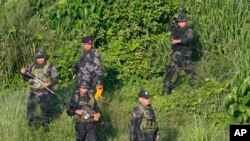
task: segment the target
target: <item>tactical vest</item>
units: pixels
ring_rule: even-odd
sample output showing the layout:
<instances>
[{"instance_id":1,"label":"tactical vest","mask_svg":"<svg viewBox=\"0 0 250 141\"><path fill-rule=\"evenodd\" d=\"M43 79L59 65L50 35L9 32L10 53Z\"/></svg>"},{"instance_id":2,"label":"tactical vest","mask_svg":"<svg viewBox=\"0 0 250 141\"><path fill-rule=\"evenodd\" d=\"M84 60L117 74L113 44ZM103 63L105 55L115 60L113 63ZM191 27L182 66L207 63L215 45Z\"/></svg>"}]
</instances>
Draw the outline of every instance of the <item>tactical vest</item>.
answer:
<instances>
[{"instance_id":1,"label":"tactical vest","mask_svg":"<svg viewBox=\"0 0 250 141\"><path fill-rule=\"evenodd\" d=\"M32 74L33 74L37 77L44 81L45 82L50 82L50 78L48 73L48 69L50 65L50 63L46 62L47 63L43 66L45 67L39 68L35 68L35 66L36 65L32 64L31 69ZM38 89L36 85L37 84L33 84L32 86L31 84L31 88L36 89Z\"/></svg>"},{"instance_id":2,"label":"tactical vest","mask_svg":"<svg viewBox=\"0 0 250 141\"><path fill-rule=\"evenodd\" d=\"M143 114L142 121L140 125L140 128L143 133L154 132L156 131L157 127L158 127L155 119L155 115L154 115L153 111L146 110L145 108L140 105L139 108Z\"/></svg>"},{"instance_id":3,"label":"tactical vest","mask_svg":"<svg viewBox=\"0 0 250 141\"><path fill-rule=\"evenodd\" d=\"M188 29L187 27L183 28L177 27L173 30L172 35L172 39L180 39L183 35Z\"/></svg>"},{"instance_id":4,"label":"tactical vest","mask_svg":"<svg viewBox=\"0 0 250 141\"><path fill-rule=\"evenodd\" d=\"M87 94L89 95L89 99L88 101L84 101L80 100L79 96L78 95L77 93L75 96L77 103L80 106L78 107L82 107L82 109L88 113L92 113L93 111L95 102L94 98L91 94ZM94 122L93 118L91 116L93 115L89 115L88 118L86 118L86 114L84 114L80 116L77 116L76 120L81 123L89 123Z\"/></svg>"}]
</instances>

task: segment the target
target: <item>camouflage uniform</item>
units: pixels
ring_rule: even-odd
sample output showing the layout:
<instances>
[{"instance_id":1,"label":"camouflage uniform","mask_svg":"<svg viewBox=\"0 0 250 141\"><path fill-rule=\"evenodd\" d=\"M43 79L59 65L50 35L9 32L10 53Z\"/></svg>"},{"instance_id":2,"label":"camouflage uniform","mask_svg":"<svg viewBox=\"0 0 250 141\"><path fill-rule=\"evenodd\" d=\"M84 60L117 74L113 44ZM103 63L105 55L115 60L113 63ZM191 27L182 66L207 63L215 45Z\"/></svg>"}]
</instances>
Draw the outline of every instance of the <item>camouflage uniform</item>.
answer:
<instances>
[{"instance_id":1,"label":"camouflage uniform","mask_svg":"<svg viewBox=\"0 0 250 141\"><path fill-rule=\"evenodd\" d=\"M154 141L156 140L156 136L159 135L159 130L158 126L156 122L156 118L154 112L154 111L151 105L143 106L141 103L140 105L134 108L131 116L130 133L130 141ZM142 90L139 94L139 98L149 99L149 95L148 92Z\"/></svg>"},{"instance_id":2,"label":"camouflage uniform","mask_svg":"<svg viewBox=\"0 0 250 141\"><path fill-rule=\"evenodd\" d=\"M75 118L76 122L75 125L76 137L76 141L85 141L87 137L87 140L90 141L95 141L97 140L96 131L96 124L92 118L91 116L85 117L85 115L79 116L78 114ZM89 93L85 96L81 96L79 95L79 91L76 91L76 93L72 95L72 96L68 105L67 109L67 113L70 117L71 116L75 115L75 111L78 109L88 109L89 113L93 112L100 113L100 110L93 96L90 94Z\"/></svg>"},{"instance_id":3,"label":"camouflage uniform","mask_svg":"<svg viewBox=\"0 0 250 141\"><path fill-rule=\"evenodd\" d=\"M151 125L156 119L154 113L154 111L150 105L146 106L148 107L142 107L144 106L140 105L135 108L134 109L132 115L130 129L130 141L155 141L157 133L158 134L159 134L158 130L158 126L156 129L151 129L151 131L141 131L143 130L141 125L143 121L143 118L147 118L144 113L141 109L143 108L146 112L147 113L151 116L152 116L150 120L149 118L150 121L148 121ZM156 126L158 125L153 125Z\"/></svg>"},{"instance_id":4,"label":"camouflage uniform","mask_svg":"<svg viewBox=\"0 0 250 141\"><path fill-rule=\"evenodd\" d=\"M31 90L27 105L27 118L30 126L34 121L35 119L36 106L39 104L42 112L42 115L43 125L47 127L49 122L50 101L51 94L47 89L43 88L39 88L33 87L35 84L34 80L32 79L31 79L23 74L23 76L24 80L29 82L31 89ZM50 88L52 88L57 82L57 72L55 66L45 61L45 63L43 64L39 64L35 61L34 63L29 66L27 70L44 81L45 82L49 82L51 83ZM43 51L45 50L38 50L35 56L35 59L40 58L45 58L47 61L48 57L47 54Z\"/></svg>"},{"instance_id":5,"label":"camouflage uniform","mask_svg":"<svg viewBox=\"0 0 250 141\"><path fill-rule=\"evenodd\" d=\"M192 65L191 58L192 50L191 46L193 39L193 30L189 27L187 26L183 28L180 28L177 23L172 23L174 24L170 26L172 32L171 39L175 39L176 40L181 39L181 42L176 44L172 44L172 47L173 51L171 55L171 59L169 64L166 70L166 76L164 80L164 90L167 91L171 91L171 81L175 72L177 67L184 70L187 73L193 75L191 76L195 75L194 68L193 63ZM186 20L186 19L185 15L179 15L178 19L181 20Z\"/></svg>"},{"instance_id":6,"label":"camouflage uniform","mask_svg":"<svg viewBox=\"0 0 250 141\"><path fill-rule=\"evenodd\" d=\"M90 86L89 91L93 95L96 89L96 84L101 85L103 85L103 72L104 70L101 61L101 59L96 49L92 49L90 52L83 51L83 52L78 63L75 65L75 69L77 70L76 75L76 83L77 87L80 85L81 81L88 81L90 82Z\"/></svg>"}]
</instances>

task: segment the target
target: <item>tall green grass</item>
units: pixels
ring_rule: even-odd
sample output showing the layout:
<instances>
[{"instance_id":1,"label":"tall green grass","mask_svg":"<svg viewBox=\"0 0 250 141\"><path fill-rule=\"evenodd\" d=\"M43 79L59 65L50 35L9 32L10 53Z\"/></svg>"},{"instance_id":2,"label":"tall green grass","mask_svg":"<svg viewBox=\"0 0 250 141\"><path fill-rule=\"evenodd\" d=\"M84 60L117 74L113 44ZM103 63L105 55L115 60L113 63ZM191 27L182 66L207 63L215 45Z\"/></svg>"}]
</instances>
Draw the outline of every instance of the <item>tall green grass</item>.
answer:
<instances>
[{"instance_id":1,"label":"tall green grass","mask_svg":"<svg viewBox=\"0 0 250 141\"><path fill-rule=\"evenodd\" d=\"M202 59L202 68L209 70L206 72L212 75L221 80L225 80L232 79L233 82L239 82L237 81L242 80L247 76L249 76L249 60L250 62L249 47L250 41L248 40L250 36L249 31L250 26L249 19L250 18L249 11L249 2L244 0L223 0L225 1L217 0L186 0L185 2L188 9L189 15L195 29L197 36L196 43L196 47L200 48L203 54Z\"/></svg>"},{"instance_id":2,"label":"tall green grass","mask_svg":"<svg viewBox=\"0 0 250 141\"><path fill-rule=\"evenodd\" d=\"M188 122L184 125L180 127L180 132L179 134L183 135L177 140L182 141L228 141L229 139L229 129L226 124L220 123L208 123L211 121L204 120L204 117L198 117L195 115L191 118L190 118Z\"/></svg>"},{"instance_id":3,"label":"tall green grass","mask_svg":"<svg viewBox=\"0 0 250 141\"><path fill-rule=\"evenodd\" d=\"M224 141L228 139L228 132L227 134L228 124L224 124L224 120L217 117L225 112L216 110L220 103L215 97L217 89L220 88L220 84L214 81L208 82L201 86L190 86L186 78L181 80L185 83L178 88L173 94L168 96L161 95L157 92L161 91L161 79L154 79L146 81L142 80L127 82L123 87L111 90L107 90L104 94L104 99L98 101L102 112L102 119L105 123L105 125L98 125L98 136L101 141L125 141L129 140L129 128L131 113L134 107L138 104L137 95L141 88L141 87L150 92L151 96L151 102L155 110L161 134L161 141L181 141L186 140L190 141L197 140L211 141L220 140ZM65 106L62 113L58 114L52 119L49 132L44 132L43 128L29 128L27 124L26 115L26 107L28 95L27 88L23 87L16 91L6 91L0 93L0 132L0 140L11 141L15 140L19 141L59 141L74 140L75 136L74 125L73 119L66 115Z\"/></svg>"},{"instance_id":4,"label":"tall green grass","mask_svg":"<svg viewBox=\"0 0 250 141\"><path fill-rule=\"evenodd\" d=\"M0 58L0 79L2 80L0 84L3 87L10 86L12 80L16 77L16 73L18 73L20 68L24 65L30 63L33 59L33 55L36 48L44 48L48 49L53 50L55 45L54 32L48 29L42 22L42 20L39 15L35 15L32 10L32 9L28 0L19 1L15 0L10 0L1 5L0 6L0 16L1 20L0 25L0 51L1 49Z\"/></svg>"}]
</instances>

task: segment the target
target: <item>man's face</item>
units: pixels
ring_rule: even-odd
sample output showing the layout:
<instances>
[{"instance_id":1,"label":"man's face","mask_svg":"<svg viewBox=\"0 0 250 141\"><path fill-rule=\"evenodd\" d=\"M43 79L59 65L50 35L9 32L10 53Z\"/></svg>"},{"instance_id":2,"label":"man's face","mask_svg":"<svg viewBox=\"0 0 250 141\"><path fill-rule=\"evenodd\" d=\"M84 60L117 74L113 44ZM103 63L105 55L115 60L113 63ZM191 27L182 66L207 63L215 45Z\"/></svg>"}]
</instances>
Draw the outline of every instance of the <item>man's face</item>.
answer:
<instances>
[{"instance_id":1,"label":"man's face","mask_svg":"<svg viewBox=\"0 0 250 141\"><path fill-rule=\"evenodd\" d=\"M187 24L187 22L185 21L179 21L178 23L179 27L184 28Z\"/></svg>"},{"instance_id":2,"label":"man's face","mask_svg":"<svg viewBox=\"0 0 250 141\"><path fill-rule=\"evenodd\" d=\"M92 44L87 43L83 43L83 49L86 51L90 51L92 48Z\"/></svg>"},{"instance_id":3,"label":"man's face","mask_svg":"<svg viewBox=\"0 0 250 141\"><path fill-rule=\"evenodd\" d=\"M144 106L146 107L146 106L150 104L150 99L140 98L139 99L140 103Z\"/></svg>"},{"instance_id":4,"label":"man's face","mask_svg":"<svg viewBox=\"0 0 250 141\"><path fill-rule=\"evenodd\" d=\"M80 95L82 95L82 96L87 94L88 90L87 88L82 88L82 87L78 90L80 91Z\"/></svg>"},{"instance_id":5,"label":"man's face","mask_svg":"<svg viewBox=\"0 0 250 141\"><path fill-rule=\"evenodd\" d=\"M40 63L40 65L45 63L45 58L37 58L36 61L39 65Z\"/></svg>"}]
</instances>

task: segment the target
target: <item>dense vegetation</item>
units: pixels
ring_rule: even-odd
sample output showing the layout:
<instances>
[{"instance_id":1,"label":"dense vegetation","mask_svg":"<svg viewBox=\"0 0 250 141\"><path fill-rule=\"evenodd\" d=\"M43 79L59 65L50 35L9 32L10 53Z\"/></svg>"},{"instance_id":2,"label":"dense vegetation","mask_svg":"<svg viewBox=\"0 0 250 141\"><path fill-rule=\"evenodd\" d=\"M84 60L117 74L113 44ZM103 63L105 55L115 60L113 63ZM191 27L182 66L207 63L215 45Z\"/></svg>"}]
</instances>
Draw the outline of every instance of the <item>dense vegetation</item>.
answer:
<instances>
[{"instance_id":1,"label":"dense vegetation","mask_svg":"<svg viewBox=\"0 0 250 141\"><path fill-rule=\"evenodd\" d=\"M0 139L8 141L17 140L74 140L74 134L73 123L63 110L66 102L74 83L72 79L72 65L77 61L81 51L80 38L85 35L92 35L95 39L95 46L100 52L105 69L105 86L104 99L99 102L102 107L104 121L112 121L106 126L99 126L99 136L104 140L115 140L124 141L128 140L128 128L130 113L133 107L137 104L135 99L141 87L147 89L153 96L152 102L156 110L162 133L162 140L190 140L194 141L207 140L228 140L228 125L234 123L249 123L250 117L250 81L249 68L250 56L249 52L250 48L249 34L250 24L249 2L242 0L163 0L159 1L153 0L136 0L132 1L118 0L114 1L110 0L24 0L20 1L14 0L0 0L0 71L1 87L5 88L0 92L0 126ZM46 134L39 130L31 132L26 125L26 107L27 90L19 75L19 68L33 61L33 56L35 48L44 48L48 50L50 56L49 60L55 64L60 75L60 79L57 89L64 99L59 105L51 125L51 132ZM178 12L179 8L184 5L186 9L190 24L195 30L194 53L192 57L195 62L198 75L203 82L193 80L181 71L179 78L175 77L177 86L173 94L166 97L162 95L162 83L165 69L168 63L171 50L169 36L168 24ZM22 130L18 129L22 126Z\"/></svg>"}]
</instances>

